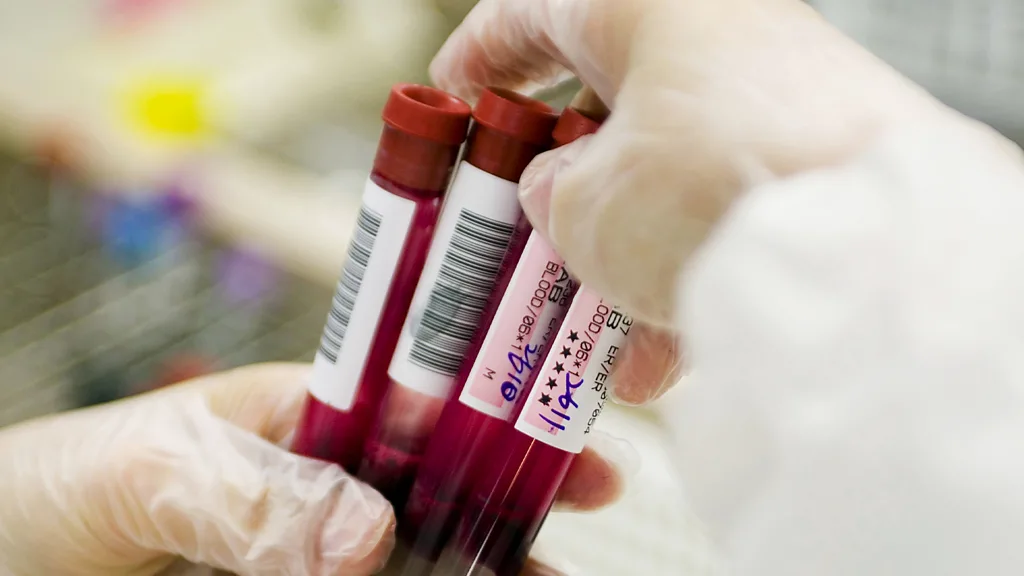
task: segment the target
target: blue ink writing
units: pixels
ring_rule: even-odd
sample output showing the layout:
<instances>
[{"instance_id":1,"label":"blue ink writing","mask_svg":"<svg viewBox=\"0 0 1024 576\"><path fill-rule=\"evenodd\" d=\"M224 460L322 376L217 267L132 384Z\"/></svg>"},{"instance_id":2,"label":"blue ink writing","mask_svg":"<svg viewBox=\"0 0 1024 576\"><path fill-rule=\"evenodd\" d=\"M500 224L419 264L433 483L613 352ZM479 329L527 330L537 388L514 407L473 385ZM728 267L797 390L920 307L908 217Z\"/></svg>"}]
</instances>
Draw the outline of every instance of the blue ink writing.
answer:
<instances>
[{"instance_id":1,"label":"blue ink writing","mask_svg":"<svg viewBox=\"0 0 1024 576\"><path fill-rule=\"evenodd\" d=\"M534 367L530 359L530 354L539 355L539 348L529 344L525 348L523 356L510 352L508 354L508 358L513 370L507 373L509 380L502 382L501 391L502 397L507 401L514 402L523 384L523 380L520 376L533 370Z\"/></svg>"},{"instance_id":2,"label":"blue ink writing","mask_svg":"<svg viewBox=\"0 0 1024 576\"><path fill-rule=\"evenodd\" d=\"M571 374L567 373L565 379L566 389L564 394L558 397L559 403L565 411L571 407L578 408L579 406L572 395L574 390L580 387L583 383L583 379L581 377L577 383L572 382ZM564 419L569 419L566 415Z\"/></svg>"}]
</instances>

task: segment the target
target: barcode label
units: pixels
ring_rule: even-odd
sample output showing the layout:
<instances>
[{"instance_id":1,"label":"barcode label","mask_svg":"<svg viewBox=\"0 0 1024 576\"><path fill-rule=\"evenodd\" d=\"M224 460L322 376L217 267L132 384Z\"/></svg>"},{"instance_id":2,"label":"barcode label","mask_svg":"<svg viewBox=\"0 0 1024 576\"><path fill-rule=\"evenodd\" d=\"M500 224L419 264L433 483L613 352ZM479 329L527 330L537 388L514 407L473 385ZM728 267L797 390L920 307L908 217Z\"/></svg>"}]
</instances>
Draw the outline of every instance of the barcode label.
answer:
<instances>
[{"instance_id":1,"label":"barcode label","mask_svg":"<svg viewBox=\"0 0 1024 576\"><path fill-rule=\"evenodd\" d=\"M432 290L425 310L417 328L409 359L413 364L440 374L455 376L478 325L514 230L514 225L488 218L463 208L456 223L454 235L442 262L438 279Z\"/></svg>"},{"instance_id":2,"label":"barcode label","mask_svg":"<svg viewBox=\"0 0 1024 576\"><path fill-rule=\"evenodd\" d=\"M391 378L400 384L434 397L447 397L470 342L478 329L482 313L492 290L521 212L517 196L517 185L489 174L464 162L457 173L437 227L430 252L389 371Z\"/></svg>"},{"instance_id":3,"label":"barcode label","mask_svg":"<svg viewBox=\"0 0 1024 576\"><path fill-rule=\"evenodd\" d=\"M350 243L347 256L325 325L309 385L310 393L319 400L340 410L349 410L355 398L391 284L397 269L416 206L413 201L391 194L368 180L362 199L362 205Z\"/></svg>"},{"instance_id":4,"label":"barcode label","mask_svg":"<svg viewBox=\"0 0 1024 576\"><path fill-rule=\"evenodd\" d=\"M336 364L338 357L366 271L375 240L379 232L382 218L381 214L366 206L362 206L357 220L356 231L349 249L348 258L337 286L320 344L319 352L332 364Z\"/></svg>"}]
</instances>

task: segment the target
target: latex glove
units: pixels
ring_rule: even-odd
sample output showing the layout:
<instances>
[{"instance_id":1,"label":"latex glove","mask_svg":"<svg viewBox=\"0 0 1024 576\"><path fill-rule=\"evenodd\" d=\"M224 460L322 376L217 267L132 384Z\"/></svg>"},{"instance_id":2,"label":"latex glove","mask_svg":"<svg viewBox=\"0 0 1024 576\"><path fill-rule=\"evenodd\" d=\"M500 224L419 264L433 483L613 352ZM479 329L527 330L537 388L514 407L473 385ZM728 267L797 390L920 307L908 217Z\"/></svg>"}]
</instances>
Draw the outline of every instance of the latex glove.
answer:
<instances>
[{"instance_id":1,"label":"latex glove","mask_svg":"<svg viewBox=\"0 0 1024 576\"><path fill-rule=\"evenodd\" d=\"M298 457L275 445L293 430L305 394L306 366L263 365L217 374L120 402L33 421L0 431L0 573L13 575L136 576L156 574L180 557L243 575L357 575L373 573L381 567L393 545L394 518L389 504L373 490L347 476L339 467Z\"/></svg>"},{"instance_id":2,"label":"latex glove","mask_svg":"<svg viewBox=\"0 0 1024 576\"><path fill-rule=\"evenodd\" d=\"M860 150L877 133L893 122L947 117L954 114L833 29L800 0L482 0L451 37L430 66L436 85L471 100L488 84L526 90L575 74L613 110L599 133L538 157L523 175L520 188L524 209L537 228L546 234L582 281L655 327L672 326L677 273L738 196L751 184L839 162Z\"/></svg>"}]
</instances>

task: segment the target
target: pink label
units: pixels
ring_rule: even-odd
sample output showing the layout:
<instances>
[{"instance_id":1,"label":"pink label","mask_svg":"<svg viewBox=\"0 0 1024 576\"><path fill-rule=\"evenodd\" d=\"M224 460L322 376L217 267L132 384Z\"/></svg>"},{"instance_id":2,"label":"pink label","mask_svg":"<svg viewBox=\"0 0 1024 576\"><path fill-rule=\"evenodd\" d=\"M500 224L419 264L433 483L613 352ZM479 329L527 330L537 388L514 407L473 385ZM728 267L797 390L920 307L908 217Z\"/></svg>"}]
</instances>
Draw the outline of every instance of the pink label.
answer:
<instances>
[{"instance_id":1,"label":"pink label","mask_svg":"<svg viewBox=\"0 0 1024 576\"><path fill-rule=\"evenodd\" d=\"M509 419L531 374L540 362L564 315L574 288L563 262L538 233L532 233L526 245L472 367L459 400L466 405L496 418Z\"/></svg>"},{"instance_id":2,"label":"pink label","mask_svg":"<svg viewBox=\"0 0 1024 576\"><path fill-rule=\"evenodd\" d=\"M582 288L574 300L543 364L533 389L516 423L516 428L532 437L568 452L579 453L597 418L603 410L608 396L608 381L613 366L632 324L632 319L591 291Z\"/></svg>"}]
</instances>

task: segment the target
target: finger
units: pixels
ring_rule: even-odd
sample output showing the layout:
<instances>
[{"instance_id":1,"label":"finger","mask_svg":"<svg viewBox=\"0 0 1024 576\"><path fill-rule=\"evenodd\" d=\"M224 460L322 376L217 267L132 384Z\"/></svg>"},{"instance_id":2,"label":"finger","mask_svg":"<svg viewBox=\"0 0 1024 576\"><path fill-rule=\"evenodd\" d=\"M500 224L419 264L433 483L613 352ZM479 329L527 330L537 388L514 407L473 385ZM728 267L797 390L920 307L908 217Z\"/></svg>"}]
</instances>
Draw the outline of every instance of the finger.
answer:
<instances>
[{"instance_id":1,"label":"finger","mask_svg":"<svg viewBox=\"0 0 1024 576\"><path fill-rule=\"evenodd\" d=\"M306 387L311 369L309 364L269 363L247 366L202 377L186 383L185 386L199 387L209 403L211 412L236 426L253 433L277 445L293 431L298 421L306 394Z\"/></svg>"},{"instance_id":2,"label":"finger","mask_svg":"<svg viewBox=\"0 0 1024 576\"><path fill-rule=\"evenodd\" d=\"M645 106L619 107L597 133L538 156L525 171L520 183L520 197L524 210L536 229L545 235L581 282L630 311L639 320L656 327L671 328L674 315L676 287L680 269L728 207L735 183L730 171L720 162L701 159L715 157L710 139L699 146L696 133L681 124L665 128L669 120L649 117ZM628 100L632 96L625 90L619 97ZM676 155L686 153L685 166Z\"/></svg>"},{"instance_id":3,"label":"finger","mask_svg":"<svg viewBox=\"0 0 1024 576\"><path fill-rule=\"evenodd\" d=\"M637 323L631 330L617 362L611 385L612 396L618 403L633 406L645 404L659 398L680 380L684 367L684 361L680 338L676 332Z\"/></svg>"},{"instance_id":4,"label":"finger","mask_svg":"<svg viewBox=\"0 0 1024 576\"><path fill-rule=\"evenodd\" d=\"M605 103L599 98L594 90L588 86L583 86L574 96L568 107L571 108L600 123L605 122L610 114L610 111Z\"/></svg>"},{"instance_id":5,"label":"finger","mask_svg":"<svg viewBox=\"0 0 1024 576\"><path fill-rule=\"evenodd\" d=\"M557 493L555 507L560 510L577 511L594 511L613 503L623 494L628 482L640 468L639 457L634 448L626 441L601 432L594 432L585 449L575 458L567 475Z\"/></svg>"},{"instance_id":6,"label":"finger","mask_svg":"<svg viewBox=\"0 0 1024 576\"><path fill-rule=\"evenodd\" d=\"M551 85L568 72L576 75L586 84L594 88L604 102L611 104L624 75L635 30L647 0L622 1L612 0L484 0L476 6L443 46L430 67L431 76L437 86L470 100L474 100L485 86L498 86L527 92L535 87Z\"/></svg>"},{"instance_id":7,"label":"finger","mask_svg":"<svg viewBox=\"0 0 1024 576\"><path fill-rule=\"evenodd\" d=\"M161 434L131 443L131 451L111 458L114 498L109 513L113 524L134 547L176 555L245 576L267 574L354 575L371 574L380 568L393 547L394 517L389 504L376 492L348 476L337 466L293 455L213 415L202 397L185 403L173 410L157 409L145 416Z\"/></svg>"}]
</instances>

